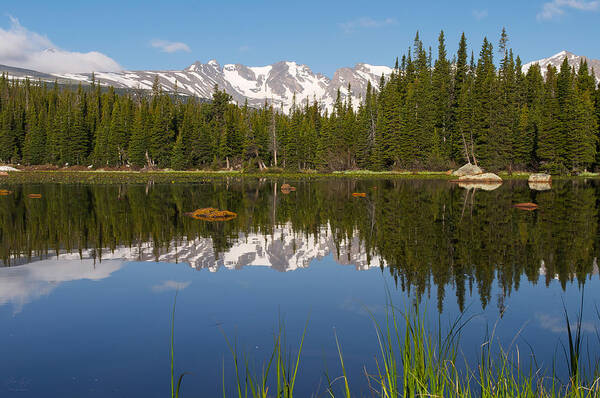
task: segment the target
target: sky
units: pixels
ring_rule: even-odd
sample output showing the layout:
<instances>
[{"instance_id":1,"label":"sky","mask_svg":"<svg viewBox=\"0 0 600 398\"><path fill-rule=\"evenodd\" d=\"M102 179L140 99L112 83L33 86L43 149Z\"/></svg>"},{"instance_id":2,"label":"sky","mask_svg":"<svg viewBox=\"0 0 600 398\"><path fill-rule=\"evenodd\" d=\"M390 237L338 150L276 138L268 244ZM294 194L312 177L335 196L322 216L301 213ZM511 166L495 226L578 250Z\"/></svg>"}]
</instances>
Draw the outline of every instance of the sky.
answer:
<instances>
[{"instance_id":1,"label":"sky","mask_svg":"<svg viewBox=\"0 0 600 398\"><path fill-rule=\"evenodd\" d=\"M96 70L183 69L196 61L205 62L215 58L220 64L239 63L251 66L261 66L284 60L306 64L315 72L331 77L337 68L354 65L359 62L392 66L396 57L405 53L418 31L425 45L433 48L435 53L440 29L445 31L449 55L455 54L461 32L465 31L470 47L477 55L484 37L497 44L502 27L506 27L512 48L525 62L547 57L564 50L596 59L600 58L600 0L594 0L414 1L351 1L304 0L300 2L286 1L153 1L99 1L63 0L47 1L3 0L0 16L0 64L23 67L45 72L83 72Z\"/></svg>"}]
</instances>

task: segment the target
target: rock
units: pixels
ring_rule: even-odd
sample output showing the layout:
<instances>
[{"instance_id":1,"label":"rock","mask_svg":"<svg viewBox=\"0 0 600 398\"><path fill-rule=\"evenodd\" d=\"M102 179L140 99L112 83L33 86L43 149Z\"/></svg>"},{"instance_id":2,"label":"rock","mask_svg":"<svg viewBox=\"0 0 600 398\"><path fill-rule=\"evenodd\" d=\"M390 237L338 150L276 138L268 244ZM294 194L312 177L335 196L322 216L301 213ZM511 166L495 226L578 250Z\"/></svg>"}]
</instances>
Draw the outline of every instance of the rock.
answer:
<instances>
[{"instance_id":1,"label":"rock","mask_svg":"<svg viewBox=\"0 0 600 398\"><path fill-rule=\"evenodd\" d=\"M482 174L461 176L458 181L459 182L489 183L502 183L503 180L497 175L493 173L484 173Z\"/></svg>"},{"instance_id":2,"label":"rock","mask_svg":"<svg viewBox=\"0 0 600 398\"><path fill-rule=\"evenodd\" d=\"M13 167L9 166L0 166L0 172L1 172L18 171L20 171L19 170Z\"/></svg>"},{"instance_id":3,"label":"rock","mask_svg":"<svg viewBox=\"0 0 600 398\"><path fill-rule=\"evenodd\" d=\"M462 176L471 176L481 174L483 173L482 169L479 167L470 163L467 163L452 173L452 175L461 177Z\"/></svg>"},{"instance_id":4,"label":"rock","mask_svg":"<svg viewBox=\"0 0 600 398\"><path fill-rule=\"evenodd\" d=\"M542 173L534 173L536 174L531 174L528 179L528 182L533 183L551 183L552 179L551 175Z\"/></svg>"},{"instance_id":5,"label":"rock","mask_svg":"<svg viewBox=\"0 0 600 398\"><path fill-rule=\"evenodd\" d=\"M502 182L478 182L480 183L474 182L459 182L458 185L461 188L469 190L474 189L479 189L485 191L492 191L498 188L502 185Z\"/></svg>"},{"instance_id":6,"label":"rock","mask_svg":"<svg viewBox=\"0 0 600 398\"><path fill-rule=\"evenodd\" d=\"M0 176L8 176L8 173L3 171L0 171Z\"/></svg>"},{"instance_id":7,"label":"rock","mask_svg":"<svg viewBox=\"0 0 600 398\"><path fill-rule=\"evenodd\" d=\"M529 188L532 190L541 191L545 191L550 190L552 186L551 183L547 182L528 182Z\"/></svg>"},{"instance_id":8,"label":"rock","mask_svg":"<svg viewBox=\"0 0 600 398\"><path fill-rule=\"evenodd\" d=\"M534 203L528 202L526 203L522 203L514 204L513 207L514 207L521 210L532 211L538 209L538 205Z\"/></svg>"},{"instance_id":9,"label":"rock","mask_svg":"<svg viewBox=\"0 0 600 398\"><path fill-rule=\"evenodd\" d=\"M281 186L281 192L285 194L289 194L291 192L296 191L296 189L295 187L290 185L286 183Z\"/></svg>"}]
</instances>

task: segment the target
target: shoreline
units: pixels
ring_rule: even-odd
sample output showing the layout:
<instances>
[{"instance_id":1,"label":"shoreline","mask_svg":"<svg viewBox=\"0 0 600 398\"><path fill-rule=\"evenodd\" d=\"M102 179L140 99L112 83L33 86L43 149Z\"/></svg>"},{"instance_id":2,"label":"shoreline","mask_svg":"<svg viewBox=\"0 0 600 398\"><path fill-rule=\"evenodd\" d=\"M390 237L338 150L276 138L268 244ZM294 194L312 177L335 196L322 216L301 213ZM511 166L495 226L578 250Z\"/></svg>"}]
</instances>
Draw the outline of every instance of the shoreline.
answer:
<instances>
[{"instance_id":1,"label":"shoreline","mask_svg":"<svg viewBox=\"0 0 600 398\"><path fill-rule=\"evenodd\" d=\"M7 183L146 183L150 181L155 182L173 183L196 182L207 179L216 180L225 178L272 179L314 180L319 179L398 179L456 181L457 177L445 172L423 171L406 171L396 172L392 171L378 172L359 170L326 173L306 172L280 172L276 173L260 172L245 173L237 171L183 171L161 170L152 171L116 170L22 170L9 172L5 175L0 176L0 184ZM497 174L505 181L520 180L527 180L530 172L516 172L510 175L506 172L501 172ZM600 179L600 174L593 173L577 176L551 176L554 180Z\"/></svg>"}]
</instances>

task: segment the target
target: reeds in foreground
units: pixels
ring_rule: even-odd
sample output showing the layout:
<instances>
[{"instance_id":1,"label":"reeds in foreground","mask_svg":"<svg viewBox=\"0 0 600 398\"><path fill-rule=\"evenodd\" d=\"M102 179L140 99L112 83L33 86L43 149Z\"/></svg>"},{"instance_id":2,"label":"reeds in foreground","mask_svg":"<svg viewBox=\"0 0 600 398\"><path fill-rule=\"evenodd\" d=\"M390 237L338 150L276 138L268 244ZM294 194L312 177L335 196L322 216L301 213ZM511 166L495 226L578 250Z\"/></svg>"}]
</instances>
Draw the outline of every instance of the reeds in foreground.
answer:
<instances>
[{"instance_id":1,"label":"reeds in foreground","mask_svg":"<svg viewBox=\"0 0 600 398\"><path fill-rule=\"evenodd\" d=\"M288 348L284 322L280 320L278 329L273 338L273 349L269 358L259 372L255 371L248 356L239 354L236 339L232 344L228 337L224 334L228 346L232 355L236 380L234 386L238 398L263 398L272 397L293 398L296 380L299 369L301 355L308 326L307 320L297 350L295 354ZM273 383L273 376L275 380L275 386L269 395L269 383ZM227 397L225 379L223 379L223 396Z\"/></svg>"},{"instance_id":2,"label":"reeds in foreground","mask_svg":"<svg viewBox=\"0 0 600 398\"><path fill-rule=\"evenodd\" d=\"M416 304L401 312L388 301L383 322L377 320L372 316L379 348L373 372L364 371L371 397L390 398L415 398L432 397L469 398L473 397L490 398L600 398L600 360L588 361L588 374L582 370L580 360L583 338L582 317L584 297L575 325L571 325L566 308L565 315L568 343L565 353L568 364L569 381L559 382L554 365L548 375L535 366L535 355L531 352L531 363L524 369L519 348L513 346L518 334L507 349L495 344L495 327L480 347L480 362L476 368L471 368L465 359L465 367L457 366L460 351L459 346L462 331L471 321L460 316L443 332L440 319L434 333L427 326L425 314ZM225 367L223 363L223 398L227 397L226 387L235 390L232 396L239 398L293 398L297 377L301 370L301 355L308 326L306 322L297 350L293 351L287 346L284 322L280 321L278 329L273 338L273 350L258 372L253 368L251 358L240 353L236 340L232 342L225 336L233 360L235 379L230 385L225 381ZM349 398L353 396L341 345L336 332L335 340L342 375L332 379L326 371L327 390L313 395ZM171 339L171 390L172 398L178 397L183 373L175 387L173 367L173 339ZM595 311L600 322L600 311ZM600 332L595 332L600 343ZM174 325L174 307L172 321Z\"/></svg>"}]
</instances>

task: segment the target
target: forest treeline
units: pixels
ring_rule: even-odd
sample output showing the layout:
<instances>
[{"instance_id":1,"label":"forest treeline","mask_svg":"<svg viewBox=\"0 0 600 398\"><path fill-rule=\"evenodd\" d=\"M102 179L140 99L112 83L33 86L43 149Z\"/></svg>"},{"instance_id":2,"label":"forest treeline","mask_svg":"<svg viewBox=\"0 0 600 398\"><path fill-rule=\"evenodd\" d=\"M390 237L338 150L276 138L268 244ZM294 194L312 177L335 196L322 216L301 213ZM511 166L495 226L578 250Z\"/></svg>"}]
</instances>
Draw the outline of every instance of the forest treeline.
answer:
<instances>
[{"instance_id":1,"label":"forest treeline","mask_svg":"<svg viewBox=\"0 0 600 398\"><path fill-rule=\"evenodd\" d=\"M447 55L444 33L440 33L436 58L430 47L426 48L417 34L413 45L396 63L393 73L375 85L369 84L363 102L355 105L343 89L330 111L315 101L295 102L288 113L267 103L259 109L232 104L230 96L216 87L211 103L192 98L186 99L161 91L157 80L150 94L131 93L119 95L112 89L104 90L97 84L75 90L61 89L56 85L0 77L0 162L30 165L48 164L105 167L151 167L181 169L235 168L246 170L277 168L292 170L339 170L358 169L383 170L416 169L442 170L470 161L491 170L545 170L555 173L579 172L600 166L598 146L600 131L600 89L586 62L573 69L566 60L558 70L550 65L544 72L535 64L524 75L521 61L508 46L508 37L503 29L496 51L486 37L476 59L473 51L469 51L465 35L461 35L457 53L451 57Z\"/></svg>"}]
</instances>

